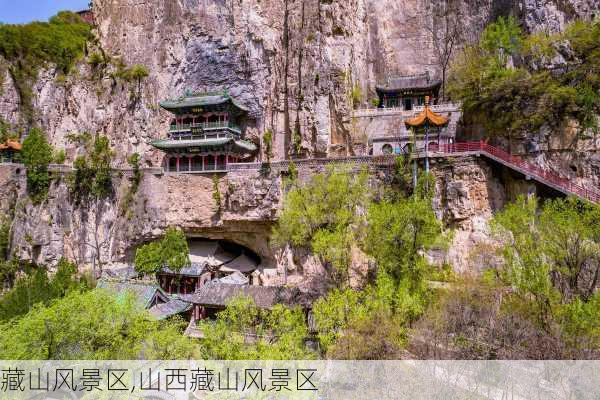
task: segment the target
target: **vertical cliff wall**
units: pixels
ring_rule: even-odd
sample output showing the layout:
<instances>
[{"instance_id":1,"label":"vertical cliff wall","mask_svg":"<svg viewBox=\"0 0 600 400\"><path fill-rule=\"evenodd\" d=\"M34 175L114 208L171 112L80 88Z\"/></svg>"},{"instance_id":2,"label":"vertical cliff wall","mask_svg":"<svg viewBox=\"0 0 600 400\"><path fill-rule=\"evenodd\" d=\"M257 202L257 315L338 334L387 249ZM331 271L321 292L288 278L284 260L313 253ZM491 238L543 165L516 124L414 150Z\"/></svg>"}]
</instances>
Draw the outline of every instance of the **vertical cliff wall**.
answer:
<instances>
[{"instance_id":1,"label":"vertical cliff wall","mask_svg":"<svg viewBox=\"0 0 600 400\"><path fill-rule=\"evenodd\" d=\"M159 166L163 155L148 144L150 139L166 136L170 115L156 105L160 100L180 95L185 89L202 90L225 89L248 109L257 123L246 134L258 141L267 129L275 133L275 159L285 158L284 145L290 142L309 157L360 152L354 145L351 108L367 104L374 94L374 85L389 74L428 71L440 73L430 29L436 21L432 13L442 1L388 0L95 0L92 5L97 41L88 44L88 52L101 52L128 65L143 64L150 73L139 86L115 77L116 61L98 74L84 60L66 77L59 76L50 65L41 71L33 88L35 121L41 126L54 146L66 149L68 163L82 150L66 138L72 133L89 132L107 135L116 154L114 167L124 167L127 154L140 153L143 167ZM117 194L98 210L83 209L71 204L65 180L59 177L53 183L48 200L36 207L24 195L25 182L21 170L2 173L10 178L1 190L0 210L15 210L11 233L13 250L21 256L52 264L64 255L89 265L97 248L105 262L131 259L134 246L161 234L167 225L180 225L193 235L237 240L258 252L269 266L281 264L270 251L267 244L271 221L275 218L280 194L279 177L251 176L222 178L222 193L229 193L228 208L217 215L211 202L211 178L202 176L171 176L146 173L132 203L123 210L124 195L131 185L126 175L113 178ZM475 39L486 23L499 15L512 13L520 16L528 29L558 29L567 21L577 17L590 18L595 12L593 0L464 0L458 2L465 31L458 46ZM485 167L471 165L473 174L454 166L441 176L445 199L436 205L449 224L461 219L464 232L478 231L477 217L488 216L494 208L481 199L490 186ZM8 70L8 61L0 59L0 117L12 124L22 125L21 111L23 107ZM584 165L578 172L600 175Z\"/></svg>"}]
</instances>

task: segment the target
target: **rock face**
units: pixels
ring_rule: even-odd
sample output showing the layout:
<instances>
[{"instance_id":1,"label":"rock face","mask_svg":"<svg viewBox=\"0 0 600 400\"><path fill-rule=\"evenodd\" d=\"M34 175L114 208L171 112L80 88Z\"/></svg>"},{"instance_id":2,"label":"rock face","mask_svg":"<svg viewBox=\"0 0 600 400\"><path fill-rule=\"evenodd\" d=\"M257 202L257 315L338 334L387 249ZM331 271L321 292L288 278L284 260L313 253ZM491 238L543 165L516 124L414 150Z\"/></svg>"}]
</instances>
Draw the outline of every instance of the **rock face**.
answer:
<instances>
[{"instance_id":1,"label":"rock face","mask_svg":"<svg viewBox=\"0 0 600 400\"><path fill-rule=\"evenodd\" d=\"M435 46L428 28L437 23L431 11L443 6L442 0L253 0L235 1L213 0L95 0L92 7L99 44L90 46L90 52L101 49L115 60L119 58L127 65L144 64L150 73L140 86L111 77L114 65L97 75L82 61L73 73L62 79L49 67L42 71L33 89L35 118L55 147L66 149L68 163L82 150L68 140L68 134L85 131L107 135L116 153L114 167L126 167L125 157L137 151L142 157L142 167L161 166L162 154L149 146L149 140L167 134L170 114L156 106L160 100L180 95L184 90L226 90L249 110L256 123L249 133L260 137L267 129L274 133L275 159L285 158L287 145L296 138L303 153L312 156L359 154L367 149L354 146L352 108L366 106L374 95L374 85L390 74L428 71L440 75ZM264 269L280 269L276 279L288 279L288 264L291 281L306 273L319 273L319 264L308 255L271 253L267 239L281 201L281 175L256 171L235 171L219 178L220 208L214 203L212 177L199 175L163 175L147 170L131 203L124 196L131 187L127 174L114 178L115 197L92 208L75 207L70 201L65 179L55 179L48 200L38 207L30 204L24 195L24 176L10 167L0 165L0 178L9 182L0 189L0 210L15 209L12 231L12 250L19 256L54 265L62 255L88 265L131 260L135 246L160 235L170 225L179 225L191 236L228 239L246 245L262 257ZM459 228L449 260L465 266L463 246L486 234L485 220L505 201L501 190L490 169L478 159L436 166L438 177L436 212L448 225ZM594 0L463 0L458 2L465 28L461 44L474 39L489 20L512 11L521 15L529 29L558 29L575 17L592 18ZM13 124L20 125L20 101L4 60L0 60L0 117ZM590 163L576 163L574 174L598 183L600 160ZM556 162L551 154L543 156L549 164ZM264 279L275 279L267 272Z\"/></svg>"}]
</instances>

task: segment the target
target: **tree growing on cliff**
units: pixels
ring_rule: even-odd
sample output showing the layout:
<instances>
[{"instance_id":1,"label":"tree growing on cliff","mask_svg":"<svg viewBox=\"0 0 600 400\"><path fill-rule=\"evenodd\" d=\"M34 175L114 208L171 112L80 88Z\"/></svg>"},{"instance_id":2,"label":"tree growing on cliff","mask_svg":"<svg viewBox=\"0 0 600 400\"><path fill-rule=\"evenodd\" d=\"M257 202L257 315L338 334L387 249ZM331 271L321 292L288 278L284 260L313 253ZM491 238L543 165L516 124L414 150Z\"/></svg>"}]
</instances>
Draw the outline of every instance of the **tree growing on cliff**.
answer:
<instances>
[{"instance_id":1,"label":"tree growing on cliff","mask_svg":"<svg viewBox=\"0 0 600 400\"><path fill-rule=\"evenodd\" d=\"M330 167L325 172L313 176L307 184L294 186L285 196L283 211L273 232L272 243L277 247L293 246L310 248L323 262L329 269L331 276L338 285L347 284L351 248L356 243L365 223L364 210L368 207L370 200L367 171L363 170L355 175L346 170Z\"/></svg>"},{"instance_id":2,"label":"tree growing on cliff","mask_svg":"<svg viewBox=\"0 0 600 400\"><path fill-rule=\"evenodd\" d=\"M221 204L222 200L219 185L219 178L217 174L214 174L212 178L213 189L212 196L213 199L215 203L215 206L217 210L217 212L220 212L221 208Z\"/></svg>"},{"instance_id":3,"label":"tree growing on cliff","mask_svg":"<svg viewBox=\"0 0 600 400\"><path fill-rule=\"evenodd\" d=\"M33 128L23 143L21 155L23 162L27 169L27 190L33 202L38 203L45 199L49 188L51 179L48 167L52 160L53 151L45 136L41 130L37 128Z\"/></svg>"},{"instance_id":4,"label":"tree growing on cliff","mask_svg":"<svg viewBox=\"0 0 600 400\"><path fill-rule=\"evenodd\" d=\"M264 132L263 139L264 153L266 160L267 163L269 163L273 155L272 147L273 135L272 131L269 129Z\"/></svg>"},{"instance_id":5,"label":"tree growing on cliff","mask_svg":"<svg viewBox=\"0 0 600 400\"><path fill-rule=\"evenodd\" d=\"M76 206L80 206L82 225L87 220L89 210L93 210L93 235L90 241L84 229L80 240L83 245L89 247L94 251L93 266L94 274L97 268L102 269L102 260L101 253L102 249L110 240L111 228L106 230L103 238L100 233L106 200L114 196L114 189L112 179L112 169L111 165L114 153L111 148L109 138L103 135L97 135L93 136L87 133L72 135L71 140L77 142L83 147L84 153L75 159L73 165L74 170L69 176L67 181L71 198Z\"/></svg>"},{"instance_id":6,"label":"tree growing on cliff","mask_svg":"<svg viewBox=\"0 0 600 400\"><path fill-rule=\"evenodd\" d=\"M188 244L184 232L177 228L171 227L167 229L164 237L160 240L149 243L138 248L135 255L135 268L138 273L147 275L156 273L166 266L173 271L178 271L185 267L190 265L189 252Z\"/></svg>"},{"instance_id":7,"label":"tree growing on cliff","mask_svg":"<svg viewBox=\"0 0 600 400\"><path fill-rule=\"evenodd\" d=\"M586 304L593 298L600 286L600 207L580 202L574 199L564 200L560 199L547 201L538 213L538 205L535 199L520 198L517 202L509 205L494 218L494 227L505 244L503 251L505 267L500 274L500 279L515 288L515 293L525 302L531 302L533 314L538 323L549 328L553 318L561 312L564 305L576 302Z\"/></svg>"}]
</instances>

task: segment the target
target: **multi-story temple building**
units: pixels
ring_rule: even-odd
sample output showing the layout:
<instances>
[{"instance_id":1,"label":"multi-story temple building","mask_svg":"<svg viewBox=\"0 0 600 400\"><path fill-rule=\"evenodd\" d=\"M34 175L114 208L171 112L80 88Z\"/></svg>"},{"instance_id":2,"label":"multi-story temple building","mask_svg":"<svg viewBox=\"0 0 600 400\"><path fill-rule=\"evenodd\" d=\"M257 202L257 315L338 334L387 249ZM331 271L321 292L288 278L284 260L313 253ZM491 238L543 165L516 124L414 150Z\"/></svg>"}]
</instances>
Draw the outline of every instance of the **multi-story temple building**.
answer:
<instances>
[{"instance_id":1,"label":"multi-story temple building","mask_svg":"<svg viewBox=\"0 0 600 400\"><path fill-rule=\"evenodd\" d=\"M376 91L379 99L378 108L400 108L404 110L412 110L416 106L424 106L426 96L430 97L430 104L437 104L441 84L441 80L431 78L428 71L422 74L393 77L388 77L385 83L376 86Z\"/></svg>"},{"instance_id":2,"label":"multi-story temple building","mask_svg":"<svg viewBox=\"0 0 600 400\"><path fill-rule=\"evenodd\" d=\"M254 143L244 140L244 131L249 121L247 109L235 101L227 92L193 93L188 91L181 98L165 100L159 103L162 108L171 112L173 116L167 138L152 141L151 145L166 153L163 166L166 172L197 173L204 173L225 172L228 163L234 163L252 161L258 149Z\"/></svg>"}]
</instances>

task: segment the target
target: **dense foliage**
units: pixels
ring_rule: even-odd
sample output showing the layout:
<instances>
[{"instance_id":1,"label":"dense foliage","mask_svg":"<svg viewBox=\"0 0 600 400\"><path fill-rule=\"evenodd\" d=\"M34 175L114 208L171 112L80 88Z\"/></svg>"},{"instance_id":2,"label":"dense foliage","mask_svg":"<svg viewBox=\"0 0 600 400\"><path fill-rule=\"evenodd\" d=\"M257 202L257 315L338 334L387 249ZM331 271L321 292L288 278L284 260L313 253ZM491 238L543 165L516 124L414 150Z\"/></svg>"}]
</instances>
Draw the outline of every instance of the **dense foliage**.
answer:
<instances>
[{"instance_id":1,"label":"dense foliage","mask_svg":"<svg viewBox=\"0 0 600 400\"><path fill-rule=\"evenodd\" d=\"M408 327L424 310L429 296L425 281L431 269L422 253L440 242L441 228L432 211L429 187L434 187L430 175L422 174L416 188L412 188L406 171L409 167L407 160L399 157L391 188L382 191L381 199L374 198L371 193L378 193L378 188L370 188L366 171L354 174L347 170L328 169L325 173L315 175L309 182L302 184L293 179L284 203L284 208L273 236L277 245L307 246L327 264L331 264L334 275L330 292L315 304L313 309L316 334L322 350L327 357L354 359L396 358L407 339ZM363 251L376 262L377 268L372 276L368 277L362 290L356 290L349 285L352 272L350 268L352 252Z\"/></svg>"},{"instance_id":2,"label":"dense foliage","mask_svg":"<svg viewBox=\"0 0 600 400\"><path fill-rule=\"evenodd\" d=\"M51 177L48 167L52 160L53 152L52 146L48 142L43 132L37 128L32 128L23 143L21 158L27 169L27 190L33 202L36 203L45 199L50 185Z\"/></svg>"},{"instance_id":3,"label":"dense foliage","mask_svg":"<svg viewBox=\"0 0 600 400\"><path fill-rule=\"evenodd\" d=\"M546 202L538 214L536 201L520 199L495 217L496 226L505 236L506 246L502 249L506 267L500 271L500 279L514 288L514 293L523 302L531 302L531 315L544 329L550 329L552 324L558 320L568 325L563 328L575 331L568 326L572 324L579 326L579 322L572 320L592 312L600 300L600 294L597 290L600 286L600 207L578 202L574 199L564 200L560 199ZM596 325L588 327L593 330L587 333L600 340L600 319L596 318ZM579 328L579 333L584 334L583 330ZM600 347L600 341L595 344Z\"/></svg>"},{"instance_id":4,"label":"dense foliage","mask_svg":"<svg viewBox=\"0 0 600 400\"><path fill-rule=\"evenodd\" d=\"M0 321L10 319L27 313L38 303L48 305L53 299L60 298L73 291L83 291L89 289L91 283L85 278L77 278L77 267L63 259L61 259L58 264L56 273L49 277L46 268L31 266L26 266L24 275L17 279L12 288L0 297ZM17 270L17 265L11 264L13 270Z\"/></svg>"},{"instance_id":5,"label":"dense foliage","mask_svg":"<svg viewBox=\"0 0 600 400\"><path fill-rule=\"evenodd\" d=\"M490 134L512 137L521 132L538 130L543 127L554 128L571 120L576 120L581 128L598 128L596 116L600 113L600 21L588 22L577 21L568 26L564 32L550 35L544 31L525 36L513 18L501 18L485 29L478 44L465 49L452 65L449 86L452 99L462 101L465 116L474 122L483 124Z\"/></svg>"},{"instance_id":6,"label":"dense foliage","mask_svg":"<svg viewBox=\"0 0 600 400\"><path fill-rule=\"evenodd\" d=\"M349 277L348 268L352 246L356 244L365 224L365 212L370 201L368 182L368 173L364 170L357 174L352 174L348 171L328 168L326 172L316 175L304 185L296 186L288 192L285 198L283 210L273 234L273 244L282 247L288 244L298 247L307 246L329 267L332 278L339 284L347 281Z\"/></svg>"},{"instance_id":7,"label":"dense foliage","mask_svg":"<svg viewBox=\"0 0 600 400\"><path fill-rule=\"evenodd\" d=\"M600 207L582 203L573 199L548 200L540 208L535 199L521 199L508 206L494 218L494 229L500 244L497 256L502 260L501 264L486 271L482 277L459 279L450 290L442 292L439 301L432 305L419 325L418 331L425 342L441 344L453 350L452 357L461 358L558 359L587 359L600 357L600 295L598 291L600 268ZM421 357L439 357L448 355L425 353ZM493 250L488 248L487 259L496 257Z\"/></svg>"},{"instance_id":8,"label":"dense foliage","mask_svg":"<svg viewBox=\"0 0 600 400\"><path fill-rule=\"evenodd\" d=\"M277 305L270 310L259 309L250 298L238 297L230 302L226 310L218 313L216 321L204 321L199 324L199 328L203 331L204 337L202 344L207 357L211 359L265 359L269 360L284 359L303 359L314 358L318 355L305 348L305 342L308 332L303 312L300 308L291 309L281 305Z\"/></svg>"},{"instance_id":9,"label":"dense foliage","mask_svg":"<svg viewBox=\"0 0 600 400\"><path fill-rule=\"evenodd\" d=\"M162 322L154 320L136 304L133 296L116 297L99 289L86 292L72 291L64 298L53 302L48 306L38 304L25 316L0 325L0 358L5 359L178 359L194 358L197 356L197 346L188 338L182 335L184 322L176 319Z\"/></svg>"},{"instance_id":10,"label":"dense foliage","mask_svg":"<svg viewBox=\"0 0 600 400\"><path fill-rule=\"evenodd\" d=\"M24 115L31 122L33 115L32 101L33 95L31 87L37 77L38 69L49 63L54 65L63 74L69 73L76 61L82 57L85 51L86 42L92 38L91 27L87 24L75 13L64 11L53 17L47 22L33 22L21 25L0 25L0 55L10 63L10 72L20 96Z\"/></svg>"},{"instance_id":11,"label":"dense foliage","mask_svg":"<svg viewBox=\"0 0 600 400\"><path fill-rule=\"evenodd\" d=\"M377 262L379 268L387 273L398 282L405 280L412 282L420 282L427 269L427 263L422 252L431 248L437 241L441 233L441 227L433 212L430 199L414 196L406 199L401 199L394 202L385 201L371 205L368 212L368 230L365 239L365 249Z\"/></svg>"},{"instance_id":12,"label":"dense foliage","mask_svg":"<svg viewBox=\"0 0 600 400\"><path fill-rule=\"evenodd\" d=\"M188 244L184 233L179 229L172 227L167 229L164 237L160 240L143 245L136 250L135 259L135 270L142 274L151 274L155 273L165 266L167 266L174 271L178 271L185 267L190 265L189 252Z\"/></svg>"},{"instance_id":13,"label":"dense foliage","mask_svg":"<svg viewBox=\"0 0 600 400\"><path fill-rule=\"evenodd\" d=\"M19 137L18 133L14 131L12 126L8 123L1 117L0 118L0 143L4 143L7 139L15 139Z\"/></svg>"}]
</instances>

